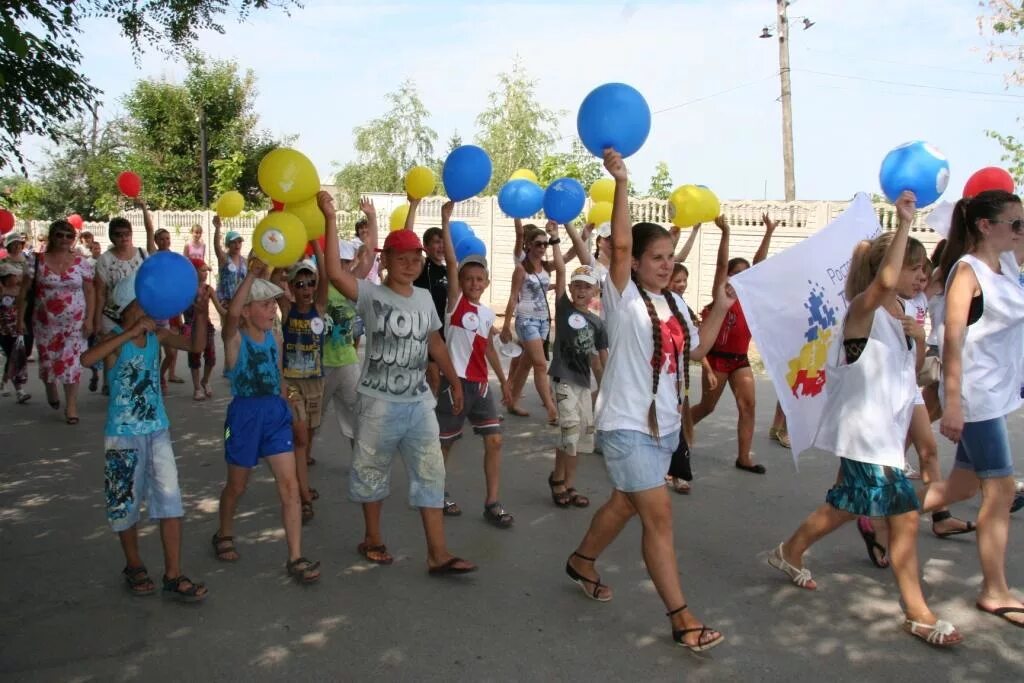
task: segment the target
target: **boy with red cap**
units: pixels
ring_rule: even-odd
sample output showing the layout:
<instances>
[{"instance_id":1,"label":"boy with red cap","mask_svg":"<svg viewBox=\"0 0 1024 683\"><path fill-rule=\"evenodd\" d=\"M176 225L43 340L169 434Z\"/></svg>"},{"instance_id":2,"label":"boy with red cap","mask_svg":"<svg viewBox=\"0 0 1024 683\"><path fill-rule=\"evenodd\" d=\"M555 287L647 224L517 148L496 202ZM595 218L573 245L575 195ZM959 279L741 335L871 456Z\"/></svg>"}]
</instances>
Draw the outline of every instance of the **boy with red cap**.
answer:
<instances>
[{"instance_id":1,"label":"boy with red cap","mask_svg":"<svg viewBox=\"0 0 1024 683\"><path fill-rule=\"evenodd\" d=\"M341 266L336 239L326 241L325 266L330 282L345 296L355 302L366 327L367 344L358 389L357 425L349 490L351 500L362 503L365 525L364 540L357 549L370 563L389 564L394 561L383 542L380 525L383 499L389 495L391 461L396 451L403 456L409 479L410 504L420 509L428 548L427 568L431 575L460 574L476 570L475 564L452 555L446 546L442 508L444 496L445 471L434 408L436 402L425 380L428 353L452 385L453 413L462 412L462 387L440 334L441 322L429 293L412 285L423 268L424 256L421 242L412 230L391 231L384 243L380 261L387 274L381 286L359 279ZM336 233L335 210L330 193L320 191L317 202L326 219L326 234ZM376 234L370 236L370 249L376 247Z\"/></svg>"}]
</instances>

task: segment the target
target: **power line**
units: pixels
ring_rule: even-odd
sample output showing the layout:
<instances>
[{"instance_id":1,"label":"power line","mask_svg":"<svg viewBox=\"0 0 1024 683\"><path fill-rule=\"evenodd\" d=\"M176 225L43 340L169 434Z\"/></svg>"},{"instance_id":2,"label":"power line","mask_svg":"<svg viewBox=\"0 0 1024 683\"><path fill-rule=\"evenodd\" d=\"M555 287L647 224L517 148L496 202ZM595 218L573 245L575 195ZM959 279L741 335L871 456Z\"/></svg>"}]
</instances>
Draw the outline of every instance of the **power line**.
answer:
<instances>
[{"instance_id":1,"label":"power line","mask_svg":"<svg viewBox=\"0 0 1024 683\"><path fill-rule=\"evenodd\" d=\"M829 55L845 59L849 59L908 67L933 69L974 75L1003 78L1003 74L993 72L989 72L965 69L950 66L916 63L894 60L890 60L867 57L813 48L805 48L806 51Z\"/></svg>"},{"instance_id":2,"label":"power line","mask_svg":"<svg viewBox=\"0 0 1024 683\"><path fill-rule=\"evenodd\" d=\"M652 115L656 115L706 100L757 84L769 79L773 79L779 75L778 70L768 76L732 87L721 91L697 98L652 112Z\"/></svg>"},{"instance_id":3,"label":"power line","mask_svg":"<svg viewBox=\"0 0 1024 683\"><path fill-rule=\"evenodd\" d=\"M956 93L979 95L991 97L1015 99L1024 99L1024 95L1018 95L1007 93L1000 93L962 89L886 80L817 71L797 68L791 70L798 72L811 74L828 77L877 83L905 87L910 87Z\"/></svg>"}]
</instances>

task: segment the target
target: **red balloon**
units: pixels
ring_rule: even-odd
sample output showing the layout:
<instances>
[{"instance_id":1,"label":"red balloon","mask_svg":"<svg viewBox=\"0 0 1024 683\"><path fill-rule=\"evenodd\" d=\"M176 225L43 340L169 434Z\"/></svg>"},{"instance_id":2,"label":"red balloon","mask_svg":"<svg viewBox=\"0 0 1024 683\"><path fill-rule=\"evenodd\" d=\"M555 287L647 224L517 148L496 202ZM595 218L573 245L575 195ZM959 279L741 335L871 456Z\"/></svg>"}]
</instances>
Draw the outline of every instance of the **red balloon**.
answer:
<instances>
[{"instance_id":1,"label":"red balloon","mask_svg":"<svg viewBox=\"0 0 1024 683\"><path fill-rule=\"evenodd\" d=\"M79 214L75 213L67 217L67 222L76 230L80 231L82 229L84 222L83 218Z\"/></svg>"},{"instance_id":2,"label":"red balloon","mask_svg":"<svg viewBox=\"0 0 1024 683\"><path fill-rule=\"evenodd\" d=\"M984 191L995 190L1002 190L1013 194L1015 187L1015 181L1008 171L998 167L986 167L976 172L970 177L965 185L963 193L963 197L973 197Z\"/></svg>"},{"instance_id":3,"label":"red balloon","mask_svg":"<svg viewBox=\"0 0 1024 683\"><path fill-rule=\"evenodd\" d=\"M8 233L14 228L15 222L15 215L9 211L0 208L0 235Z\"/></svg>"},{"instance_id":4,"label":"red balloon","mask_svg":"<svg viewBox=\"0 0 1024 683\"><path fill-rule=\"evenodd\" d=\"M326 241L325 240L326 236L322 235L315 240L319 245L322 252L325 248ZM312 258L314 254L313 248L311 244L307 244L304 256L308 258Z\"/></svg>"},{"instance_id":5,"label":"red balloon","mask_svg":"<svg viewBox=\"0 0 1024 683\"><path fill-rule=\"evenodd\" d=\"M129 171L124 171L118 175L117 180L118 187L123 194L128 197L133 198L137 197L141 191L142 185L141 179L136 173Z\"/></svg>"},{"instance_id":6,"label":"red balloon","mask_svg":"<svg viewBox=\"0 0 1024 683\"><path fill-rule=\"evenodd\" d=\"M284 203L272 199L272 207L271 211L282 211L284 208Z\"/></svg>"}]
</instances>

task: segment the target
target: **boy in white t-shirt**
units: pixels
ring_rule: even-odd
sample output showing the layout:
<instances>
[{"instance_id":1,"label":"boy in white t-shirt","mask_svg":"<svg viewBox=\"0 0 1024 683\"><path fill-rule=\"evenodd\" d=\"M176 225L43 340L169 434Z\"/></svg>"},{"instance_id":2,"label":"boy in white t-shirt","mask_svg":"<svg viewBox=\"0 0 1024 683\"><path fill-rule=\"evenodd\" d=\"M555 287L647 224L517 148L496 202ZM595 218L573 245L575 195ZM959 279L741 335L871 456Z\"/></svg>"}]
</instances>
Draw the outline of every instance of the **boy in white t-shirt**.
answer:
<instances>
[{"instance_id":1,"label":"boy in white t-shirt","mask_svg":"<svg viewBox=\"0 0 1024 683\"><path fill-rule=\"evenodd\" d=\"M441 208L441 228L448 274L448 290L445 317L445 338L447 349L461 382L463 398L463 410L454 410L450 383L443 379L440 385L436 409L442 452L446 463L454 442L461 438L466 417L484 441L484 469L486 484L486 494L483 516L498 528L509 528L515 521L498 500L502 441L501 424L492 394L489 390L488 362L499 379L504 405L512 405L510 389L490 336L496 317L494 312L479 300L489 284L486 256L478 254L467 255L458 263L448 224L456 202L448 201ZM445 492L444 513L450 516L461 515L461 509Z\"/></svg>"}]
</instances>

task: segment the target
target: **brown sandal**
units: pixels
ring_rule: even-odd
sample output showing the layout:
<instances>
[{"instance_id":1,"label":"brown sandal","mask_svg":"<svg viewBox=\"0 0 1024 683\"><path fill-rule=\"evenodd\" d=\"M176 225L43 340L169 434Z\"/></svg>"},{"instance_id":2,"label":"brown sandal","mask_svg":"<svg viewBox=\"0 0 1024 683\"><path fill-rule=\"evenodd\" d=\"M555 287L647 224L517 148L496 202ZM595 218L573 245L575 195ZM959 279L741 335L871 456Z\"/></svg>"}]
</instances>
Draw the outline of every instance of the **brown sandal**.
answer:
<instances>
[{"instance_id":1,"label":"brown sandal","mask_svg":"<svg viewBox=\"0 0 1024 683\"><path fill-rule=\"evenodd\" d=\"M363 542L358 545L357 550L367 561L375 564L387 566L392 564L394 559L387 551L386 545L382 544L378 545L373 545Z\"/></svg>"},{"instance_id":2,"label":"brown sandal","mask_svg":"<svg viewBox=\"0 0 1024 683\"><path fill-rule=\"evenodd\" d=\"M314 519L315 515L312 502L302 502L301 507L301 516L303 524L307 524Z\"/></svg>"},{"instance_id":3,"label":"brown sandal","mask_svg":"<svg viewBox=\"0 0 1024 683\"><path fill-rule=\"evenodd\" d=\"M239 558L239 554L233 541L233 536L220 536L216 531L211 540L212 545L217 559L224 562L236 562ZM233 553L235 557L227 557Z\"/></svg>"}]
</instances>

